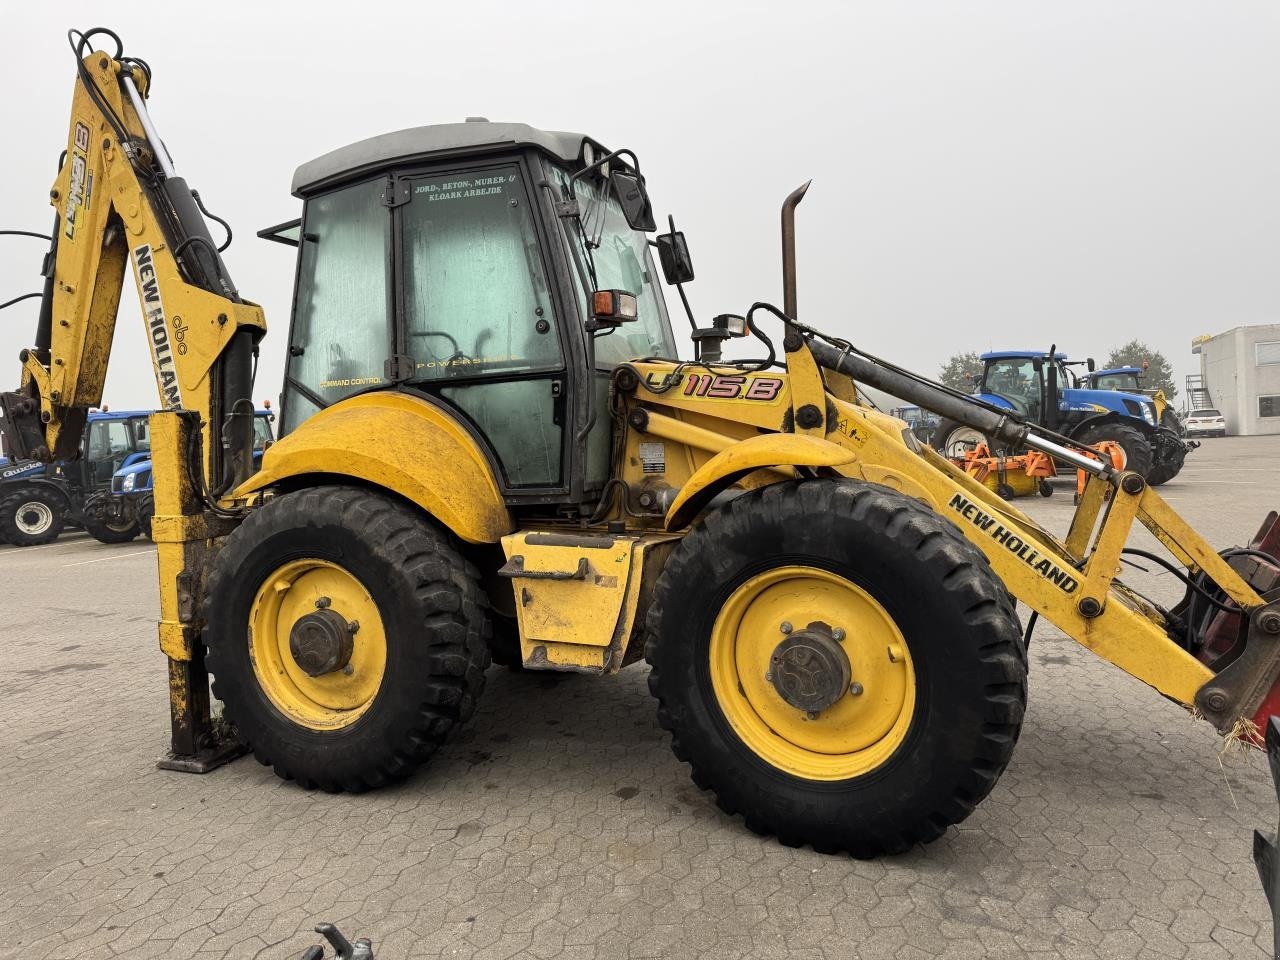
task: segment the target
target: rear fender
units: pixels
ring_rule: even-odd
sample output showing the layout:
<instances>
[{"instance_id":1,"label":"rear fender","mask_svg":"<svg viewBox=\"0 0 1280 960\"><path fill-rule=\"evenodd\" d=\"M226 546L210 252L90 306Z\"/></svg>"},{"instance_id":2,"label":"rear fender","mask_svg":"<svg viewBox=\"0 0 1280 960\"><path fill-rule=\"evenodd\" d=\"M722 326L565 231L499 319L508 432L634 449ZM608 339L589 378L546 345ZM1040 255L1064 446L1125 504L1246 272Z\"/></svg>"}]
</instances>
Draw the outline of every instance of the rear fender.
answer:
<instances>
[{"instance_id":1,"label":"rear fender","mask_svg":"<svg viewBox=\"0 0 1280 960\"><path fill-rule=\"evenodd\" d=\"M347 478L391 492L416 504L468 543L494 543L513 529L513 522L485 454L467 431L445 410L421 398L397 392L378 392L358 395L321 410L265 451L260 471L228 495L233 499L242 498L274 486L341 482Z\"/></svg>"},{"instance_id":2,"label":"rear fender","mask_svg":"<svg viewBox=\"0 0 1280 960\"><path fill-rule=\"evenodd\" d=\"M70 494L65 483L44 477L21 477L12 482L0 485L0 499L22 488L36 487L56 493L62 500L69 510L73 508Z\"/></svg>"}]
</instances>

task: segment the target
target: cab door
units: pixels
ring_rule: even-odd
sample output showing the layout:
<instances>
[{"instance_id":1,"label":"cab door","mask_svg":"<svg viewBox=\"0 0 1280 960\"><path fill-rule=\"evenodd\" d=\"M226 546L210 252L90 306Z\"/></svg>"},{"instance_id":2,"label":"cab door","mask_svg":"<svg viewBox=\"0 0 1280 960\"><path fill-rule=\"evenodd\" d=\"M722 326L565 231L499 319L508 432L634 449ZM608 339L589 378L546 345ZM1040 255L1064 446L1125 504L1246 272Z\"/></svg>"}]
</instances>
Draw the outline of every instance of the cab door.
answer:
<instances>
[{"instance_id":1,"label":"cab door","mask_svg":"<svg viewBox=\"0 0 1280 960\"><path fill-rule=\"evenodd\" d=\"M518 158L410 174L397 179L395 216L399 379L451 408L490 453L499 483L509 501L558 499L565 493L565 363L550 274L543 256L544 242L533 202L528 168Z\"/></svg>"}]
</instances>

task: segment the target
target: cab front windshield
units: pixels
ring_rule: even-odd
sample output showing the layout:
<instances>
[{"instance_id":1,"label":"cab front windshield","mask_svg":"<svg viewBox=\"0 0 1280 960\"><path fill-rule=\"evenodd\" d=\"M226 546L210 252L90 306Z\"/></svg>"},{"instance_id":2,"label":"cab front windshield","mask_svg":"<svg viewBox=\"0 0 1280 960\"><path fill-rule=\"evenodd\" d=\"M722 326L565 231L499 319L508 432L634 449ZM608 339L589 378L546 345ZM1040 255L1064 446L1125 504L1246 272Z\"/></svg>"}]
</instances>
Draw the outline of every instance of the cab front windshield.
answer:
<instances>
[{"instance_id":1,"label":"cab front windshield","mask_svg":"<svg viewBox=\"0 0 1280 960\"><path fill-rule=\"evenodd\" d=\"M651 356L676 357L676 352L663 299L648 250L647 238L644 232L631 229L608 181L604 178L585 177L574 184L580 217L563 219L573 262L572 270L583 316L589 317L589 296L593 289L621 289L636 296L638 320L622 324L615 332L597 337L595 347L596 367L608 368L627 361ZM569 175L557 168L557 179L562 187L569 183Z\"/></svg>"}]
</instances>

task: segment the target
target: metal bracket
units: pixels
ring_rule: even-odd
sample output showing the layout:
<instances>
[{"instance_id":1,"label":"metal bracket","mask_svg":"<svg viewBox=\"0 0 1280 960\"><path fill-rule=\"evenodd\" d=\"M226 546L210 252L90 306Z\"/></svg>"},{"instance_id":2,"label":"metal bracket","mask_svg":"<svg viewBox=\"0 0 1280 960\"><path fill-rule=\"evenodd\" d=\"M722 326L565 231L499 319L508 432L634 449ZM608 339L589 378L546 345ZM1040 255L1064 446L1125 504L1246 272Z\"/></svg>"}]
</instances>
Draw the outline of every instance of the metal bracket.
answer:
<instances>
[{"instance_id":1,"label":"metal bracket","mask_svg":"<svg viewBox=\"0 0 1280 960\"><path fill-rule=\"evenodd\" d=\"M383 206L394 208L409 203L412 198L412 188L411 181L407 179L389 178L381 194L380 199Z\"/></svg>"},{"instance_id":2,"label":"metal bracket","mask_svg":"<svg viewBox=\"0 0 1280 960\"><path fill-rule=\"evenodd\" d=\"M1230 732L1238 717L1252 717L1280 676L1280 632L1273 627L1280 619L1280 598L1272 595L1264 605L1254 609L1248 619L1244 650L1237 659L1218 673L1195 693L1195 706L1222 734Z\"/></svg>"}]
</instances>

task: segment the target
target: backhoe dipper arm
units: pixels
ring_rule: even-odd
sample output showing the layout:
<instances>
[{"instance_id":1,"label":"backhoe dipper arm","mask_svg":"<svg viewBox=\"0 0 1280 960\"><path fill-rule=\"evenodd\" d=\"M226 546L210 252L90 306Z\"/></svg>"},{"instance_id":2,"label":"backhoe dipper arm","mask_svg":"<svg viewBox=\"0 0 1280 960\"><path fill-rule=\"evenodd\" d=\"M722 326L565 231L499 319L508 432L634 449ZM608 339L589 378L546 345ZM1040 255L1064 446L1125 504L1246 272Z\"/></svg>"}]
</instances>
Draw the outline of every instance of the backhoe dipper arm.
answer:
<instances>
[{"instance_id":1,"label":"backhoe dipper arm","mask_svg":"<svg viewBox=\"0 0 1280 960\"><path fill-rule=\"evenodd\" d=\"M52 245L45 265L46 282L34 347L21 352L22 384L17 392L0 394L0 430L12 455L48 460L77 457L87 411L101 402L126 263L131 258L162 406L197 413L205 433L202 487L213 499L250 475L252 427L251 372L256 342L266 330L261 308L241 299L231 281L193 193L178 175L145 109L152 76L145 62L124 57L118 36L100 29L70 34L78 61L66 151L49 197L56 210ZM90 40L104 36L115 44L114 53L92 50Z\"/></svg>"}]
</instances>

